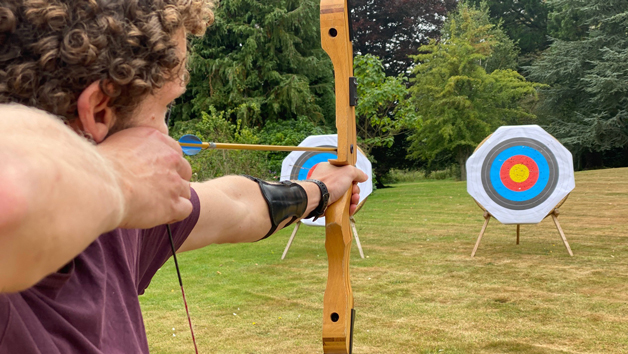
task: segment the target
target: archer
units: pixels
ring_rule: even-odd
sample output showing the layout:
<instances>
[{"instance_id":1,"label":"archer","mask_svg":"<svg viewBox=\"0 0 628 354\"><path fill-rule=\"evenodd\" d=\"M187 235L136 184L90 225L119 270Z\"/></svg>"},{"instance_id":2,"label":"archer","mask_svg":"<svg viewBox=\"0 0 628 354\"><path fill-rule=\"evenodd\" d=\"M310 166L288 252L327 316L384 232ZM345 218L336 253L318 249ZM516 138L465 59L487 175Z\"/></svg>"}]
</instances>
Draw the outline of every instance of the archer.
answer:
<instances>
[{"instance_id":1,"label":"archer","mask_svg":"<svg viewBox=\"0 0 628 354\"><path fill-rule=\"evenodd\" d=\"M275 185L251 178L230 176L201 183L190 183L191 167L183 157L178 143L169 137L164 118L169 104L185 91L186 35L202 35L213 19L211 0L10 0L0 0L0 218L0 353L149 353L138 297L148 286L152 277L171 255L166 224L170 224L178 253L214 244L258 241L299 218L321 216L327 206L352 187L351 212L355 210L360 195L355 183L367 180L364 174L352 166L336 167L323 163L311 176L318 181Z\"/></svg>"}]
</instances>

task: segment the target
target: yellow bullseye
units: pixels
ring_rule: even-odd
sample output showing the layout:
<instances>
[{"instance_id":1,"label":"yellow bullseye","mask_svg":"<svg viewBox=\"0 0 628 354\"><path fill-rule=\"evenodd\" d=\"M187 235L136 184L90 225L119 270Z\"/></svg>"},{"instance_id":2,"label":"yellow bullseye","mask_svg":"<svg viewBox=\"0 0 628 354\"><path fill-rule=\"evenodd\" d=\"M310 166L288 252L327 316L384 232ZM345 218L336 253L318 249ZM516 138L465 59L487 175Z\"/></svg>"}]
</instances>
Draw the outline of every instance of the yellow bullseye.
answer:
<instances>
[{"instance_id":1,"label":"yellow bullseye","mask_svg":"<svg viewBox=\"0 0 628 354\"><path fill-rule=\"evenodd\" d=\"M528 167L522 164L516 164L510 169L509 173L510 177L513 181L517 183L521 183L527 180L530 174Z\"/></svg>"}]
</instances>

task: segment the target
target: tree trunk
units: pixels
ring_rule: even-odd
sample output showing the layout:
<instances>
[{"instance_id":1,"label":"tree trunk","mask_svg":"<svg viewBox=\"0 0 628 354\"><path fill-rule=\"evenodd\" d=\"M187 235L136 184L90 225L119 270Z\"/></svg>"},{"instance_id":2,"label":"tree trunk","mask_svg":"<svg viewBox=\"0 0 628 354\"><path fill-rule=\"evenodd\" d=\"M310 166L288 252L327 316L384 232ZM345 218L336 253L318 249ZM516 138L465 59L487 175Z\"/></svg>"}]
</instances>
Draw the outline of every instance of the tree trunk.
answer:
<instances>
[{"instance_id":1,"label":"tree trunk","mask_svg":"<svg viewBox=\"0 0 628 354\"><path fill-rule=\"evenodd\" d=\"M468 148L459 148L457 156L460 169L460 180L462 181L466 181L467 179L466 163L467 159L471 156L470 151Z\"/></svg>"},{"instance_id":2,"label":"tree trunk","mask_svg":"<svg viewBox=\"0 0 628 354\"><path fill-rule=\"evenodd\" d=\"M379 175L378 174L374 174L375 178L375 184L377 189L389 188L383 183L383 182Z\"/></svg>"}]
</instances>

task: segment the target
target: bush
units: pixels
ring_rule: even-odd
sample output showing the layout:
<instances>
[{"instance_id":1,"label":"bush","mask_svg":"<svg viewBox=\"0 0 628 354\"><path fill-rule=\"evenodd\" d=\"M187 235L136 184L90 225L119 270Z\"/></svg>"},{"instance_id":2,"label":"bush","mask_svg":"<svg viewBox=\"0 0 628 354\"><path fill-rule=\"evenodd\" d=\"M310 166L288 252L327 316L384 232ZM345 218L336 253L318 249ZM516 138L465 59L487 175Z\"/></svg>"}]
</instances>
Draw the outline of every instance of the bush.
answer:
<instances>
[{"instance_id":1,"label":"bush","mask_svg":"<svg viewBox=\"0 0 628 354\"><path fill-rule=\"evenodd\" d=\"M197 155L186 157L192 166L193 174L193 181L202 181L230 174L244 174L251 175L265 179L270 179L272 175L269 167L268 152L262 151L234 150L205 150ZM170 134L176 139L186 134L194 134L204 141L226 143L259 144L260 140L257 136L258 130L243 126L239 120L235 126L225 119L229 115L222 111L217 111L214 107L210 107L210 113L202 112L201 119L176 122Z\"/></svg>"},{"instance_id":2,"label":"bush","mask_svg":"<svg viewBox=\"0 0 628 354\"><path fill-rule=\"evenodd\" d=\"M311 135L320 135L336 133L325 127L317 126L304 116L300 116L295 120L287 120L279 122L272 122L267 124L262 130L259 135L260 143L271 145L281 145L296 146L306 138ZM277 181L280 177L282 160L290 153L286 152L269 152L267 156L267 161L269 169Z\"/></svg>"},{"instance_id":3,"label":"bush","mask_svg":"<svg viewBox=\"0 0 628 354\"><path fill-rule=\"evenodd\" d=\"M402 183L415 182L423 180L444 180L448 179L455 180L459 180L460 172L459 168L456 164L452 164L445 169L439 170L427 170L425 169L409 170L392 169L386 179L386 183Z\"/></svg>"}]
</instances>

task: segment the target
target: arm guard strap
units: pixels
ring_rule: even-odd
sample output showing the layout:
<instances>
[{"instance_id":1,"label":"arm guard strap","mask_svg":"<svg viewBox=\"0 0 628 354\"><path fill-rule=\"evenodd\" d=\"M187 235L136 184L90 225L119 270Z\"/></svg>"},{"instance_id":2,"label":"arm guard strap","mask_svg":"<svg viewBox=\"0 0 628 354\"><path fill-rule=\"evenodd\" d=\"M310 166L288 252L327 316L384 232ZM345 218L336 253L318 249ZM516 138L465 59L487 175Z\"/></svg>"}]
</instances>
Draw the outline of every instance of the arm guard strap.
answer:
<instances>
[{"instance_id":1,"label":"arm guard strap","mask_svg":"<svg viewBox=\"0 0 628 354\"><path fill-rule=\"evenodd\" d=\"M257 183L267 204L270 216L271 223L271 227L267 234L260 240L265 239L275 232L280 224L287 219L291 218L286 227L295 221L303 216L307 208L308 201L307 194L302 186L296 183L289 181L284 181L278 184L269 183L254 177L245 175L245 177Z\"/></svg>"}]
</instances>

